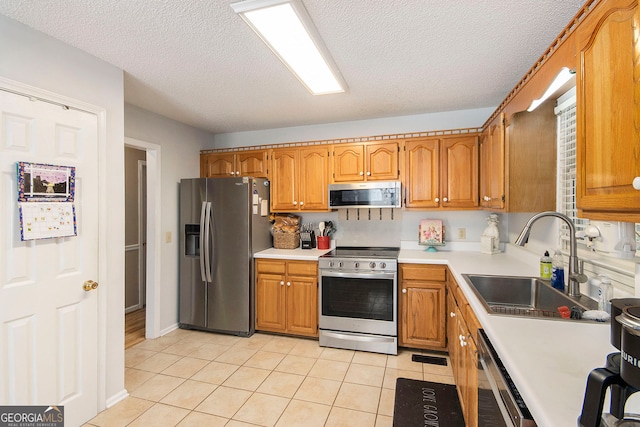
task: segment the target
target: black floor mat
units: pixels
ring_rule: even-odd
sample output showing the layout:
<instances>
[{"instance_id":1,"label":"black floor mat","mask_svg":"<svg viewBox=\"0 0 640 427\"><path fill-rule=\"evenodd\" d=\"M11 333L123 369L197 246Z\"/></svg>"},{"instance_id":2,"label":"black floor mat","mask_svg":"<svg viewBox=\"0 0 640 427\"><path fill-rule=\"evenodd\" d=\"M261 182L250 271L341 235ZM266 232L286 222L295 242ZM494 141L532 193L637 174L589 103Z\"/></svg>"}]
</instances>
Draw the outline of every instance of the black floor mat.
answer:
<instances>
[{"instance_id":1,"label":"black floor mat","mask_svg":"<svg viewBox=\"0 0 640 427\"><path fill-rule=\"evenodd\" d=\"M412 354L412 361L416 362L433 364L438 365L447 366L447 362L446 358L442 357L438 357L425 355Z\"/></svg>"},{"instance_id":2,"label":"black floor mat","mask_svg":"<svg viewBox=\"0 0 640 427\"><path fill-rule=\"evenodd\" d=\"M444 384L403 378L398 378L396 384L393 423L393 427L433 426L448 427L465 427L464 420L455 385Z\"/></svg>"}]
</instances>

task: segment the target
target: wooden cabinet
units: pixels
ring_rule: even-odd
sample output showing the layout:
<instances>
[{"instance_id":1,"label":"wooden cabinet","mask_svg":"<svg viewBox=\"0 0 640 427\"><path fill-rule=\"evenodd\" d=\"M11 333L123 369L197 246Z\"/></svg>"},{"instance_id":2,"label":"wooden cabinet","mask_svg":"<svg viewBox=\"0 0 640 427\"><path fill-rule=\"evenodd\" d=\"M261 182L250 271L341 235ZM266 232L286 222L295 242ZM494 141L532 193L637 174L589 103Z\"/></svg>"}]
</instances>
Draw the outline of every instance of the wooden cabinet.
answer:
<instances>
[{"instance_id":1,"label":"wooden cabinet","mask_svg":"<svg viewBox=\"0 0 640 427\"><path fill-rule=\"evenodd\" d=\"M479 203L478 199L479 159L478 134L473 135L455 136L440 138L412 138L404 141L404 168L405 206L409 208L447 208L454 209L477 208Z\"/></svg>"},{"instance_id":2,"label":"wooden cabinet","mask_svg":"<svg viewBox=\"0 0 640 427\"><path fill-rule=\"evenodd\" d=\"M557 152L556 119L554 112L554 100L549 100L541 105L532 112L519 112L506 119L503 113L487 126L481 137L481 186L480 200L483 208L508 212L536 212L556 209L556 156Z\"/></svg>"},{"instance_id":3,"label":"wooden cabinet","mask_svg":"<svg viewBox=\"0 0 640 427\"><path fill-rule=\"evenodd\" d=\"M318 295L317 262L257 259L256 264L256 329L258 330L314 337L318 337Z\"/></svg>"},{"instance_id":4,"label":"wooden cabinet","mask_svg":"<svg viewBox=\"0 0 640 427\"><path fill-rule=\"evenodd\" d=\"M445 318L446 307L445 302L446 266L436 265L400 264L399 310L399 345L408 347L428 349L442 349L446 347Z\"/></svg>"},{"instance_id":5,"label":"wooden cabinet","mask_svg":"<svg viewBox=\"0 0 640 427\"><path fill-rule=\"evenodd\" d=\"M466 425L474 427L478 425L477 413L478 409L478 362L476 342L479 324L467 300L450 273L448 277L447 300L447 335L449 355Z\"/></svg>"},{"instance_id":6,"label":"wooden cabinet","mask_svg":"<svg viewBox=\"0 0 640 427\"><path fill-rule=\"evenodd\" d=\"M248 151L236 152L206 153L201 155L200 160L200 176L205 178L243 176L250 176L254 177L267 178L268 173L267 168L267 150L246 150Z\"/></svg>"},{"instance_id":7,"label":"wooden cabinet","mask_svg":"<svg viewBox=\"0 0 640 427\"><path fill-rule=\"evenodd\" d=\"M480 140L480 205L484 208L496 209L500 210L504 208L505 201L506 197L505 192L505 180L504 175L505 171L504 150L505 146L504 135L504 114L501 114L498 118L485 129L482 134Z\"/></svg>"},{"instance_id":8,"label":"wooden cabinet","mask_svg":"<svg viewBox=\"0 0 640 427\"><path fill-rule=\"evenodd\" d=\"M577 207L586 218L635 222L640 222L640 191L633 189L633 179L640 176L640 62L638 32L640 13L637 1L623 0L608 0L581 22L577 38L578 64L576 76L577 120Z\"/></svg>"},{"instance_id":9,"label":"wooden cabinet","mask_svg":"<svg viewBox=\"0 0 640 427\"><path fill-rule=\"evenodd\" d=\"M333 146L332 167L332 181L337 183L340 182L354 182L386 180L397 180L399 177L399 171L398 154L399 150L397 142L384 142L377 143L337 144Z\"/></svg>"},{"instance_id":10,"label":"wooden cabinet","mask_svg":"<svg viewBox=\"0 0 640 427\"><path fill-rule=\"evenodd\" d=\"M271 212L320 211L328 211L328 176L329 148L325 146L310 146L301 148L293 148L273 149L270 154L271 162L271 197Z\"/></svg>"}]
</instances>

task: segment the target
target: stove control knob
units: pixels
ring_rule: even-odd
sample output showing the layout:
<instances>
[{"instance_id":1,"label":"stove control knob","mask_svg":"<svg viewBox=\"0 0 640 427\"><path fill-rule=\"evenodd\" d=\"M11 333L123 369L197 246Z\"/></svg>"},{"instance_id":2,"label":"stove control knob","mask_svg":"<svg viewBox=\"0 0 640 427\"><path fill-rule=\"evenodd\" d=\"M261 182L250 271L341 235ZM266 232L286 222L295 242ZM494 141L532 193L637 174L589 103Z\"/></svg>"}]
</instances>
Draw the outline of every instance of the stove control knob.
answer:
<instances>
[{"instance_id":1,"label":"stove control knob","mask_svg":"<svg viewBox=\"0 0 640 427\"><path fill-rule=\"evenodd\" d=\"M343 262L341 261L339 262L338 263L338 267L341 267L339 268L343 267Z\"/></svg>"},{"instance_id":2,"label":"stove control knob","mask_svg":"<svg viewBox=\"0 0 640 427\"><path fill-rule=\"evenodd\" d=\"M380 268L385 269L386 267L386 263L382 262L381 264L380 262Z\"/></svg>"},{"instance_id":3,"label":"stove control knob","mask_svg":"<svg viewBox=\"0 0 640 427\"><path fill-rule=\"evenodd\" d=\"M359 262L355 262L354 264L354 268L357 268L355 269L359 268Z\"/></svg>"},{"instance_id":4,"label":"stove control knob","mask_svg":"<svg viewBox=\"0 0 640 427\"><path fill-rule=\"evenodd\" d=\"M370 262L369 265L370 268L373 269L376 267L376 263L374 262Z\"/></svg>"},{"instance_id":5,"label":"stove control knob","mask_svg":"<svg viewBox=\"0 0 640 427\"><path fill-rule=\"evenodd\" d=\"M334 267L334 263L333 261L329 261L328 265L330 268Z\"/></svg>"}]
</instances>

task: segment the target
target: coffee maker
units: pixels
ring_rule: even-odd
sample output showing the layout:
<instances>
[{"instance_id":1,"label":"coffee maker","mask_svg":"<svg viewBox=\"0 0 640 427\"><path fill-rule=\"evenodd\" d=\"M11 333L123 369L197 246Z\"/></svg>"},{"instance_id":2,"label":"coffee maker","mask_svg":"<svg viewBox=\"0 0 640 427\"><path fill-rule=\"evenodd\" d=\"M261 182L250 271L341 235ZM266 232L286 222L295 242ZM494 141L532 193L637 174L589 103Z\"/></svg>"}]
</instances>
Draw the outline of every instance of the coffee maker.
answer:
<instances>
[{"instance_id":1,"label":"coffee maker","mask_svg":"<svg viewBox=\"0 0 640 427\"><path fill-rule=\"evenodd\" d=\"M640 416L630 416L624 412L625 405L629 397L640 389L640 368L638 364L640 345L640 299L632 298L610 300L612 313L610 341L614 347L622 351L609 354L604 367L592 370L588 376L582 410L577 424L581 427L587 427L640 426ZM603 413L606 391L610 389L610 413Z\"/></svg>"}]
</instances>

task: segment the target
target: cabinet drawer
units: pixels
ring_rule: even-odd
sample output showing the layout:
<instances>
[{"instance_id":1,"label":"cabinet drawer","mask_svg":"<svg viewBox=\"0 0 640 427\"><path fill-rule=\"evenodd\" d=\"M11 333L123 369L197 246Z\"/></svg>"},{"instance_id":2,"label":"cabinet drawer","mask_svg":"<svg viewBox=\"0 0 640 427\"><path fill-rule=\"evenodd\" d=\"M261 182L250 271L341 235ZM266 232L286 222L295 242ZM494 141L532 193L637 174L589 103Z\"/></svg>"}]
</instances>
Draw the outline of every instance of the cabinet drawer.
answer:
<instances>
[{"instance_id":1,"label":"cabinet drawer","mask_svg":"<svg viewBox=\"0 0 640 427\"><path fill-rule=\"evenodd\" d=\"M438 265L427 265L405 264L400 264L401 272L401 280L411 280L446 281L446 266Z\"/></svg>"},{"instance_id":2,"label":"cabinet drawer","mask_svg":"<svg viewBox=\"0 0 640 427\"><path fill-rule=\"evenodd\" d=\"M289 261L287 264L287 275L317 276L317 262L297 262Z\"/></svg>"},{"instance_id":3,"label":"cabinet drawer","mask_svg":"<svg viewBox=\"0 0 640 427\"><path fill-rule=\"evenodd\" d=\"M259 259L256 264L257 272L258 273L285 274L285 261L281 261L267 260Z\"/></svg>"}]
</instances>

